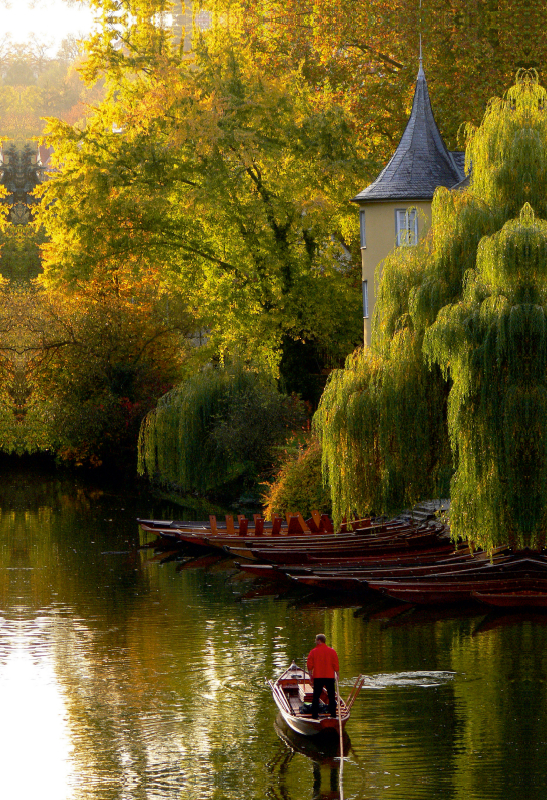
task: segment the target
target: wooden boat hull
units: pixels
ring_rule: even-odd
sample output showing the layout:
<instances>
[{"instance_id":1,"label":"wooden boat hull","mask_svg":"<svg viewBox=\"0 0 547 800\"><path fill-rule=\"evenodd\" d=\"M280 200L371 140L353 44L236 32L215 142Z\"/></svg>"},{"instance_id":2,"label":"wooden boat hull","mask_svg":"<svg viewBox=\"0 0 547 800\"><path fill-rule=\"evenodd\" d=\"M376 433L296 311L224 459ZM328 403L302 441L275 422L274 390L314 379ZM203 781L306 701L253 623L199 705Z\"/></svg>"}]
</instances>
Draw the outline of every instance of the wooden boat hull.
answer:
<instances>
[{"instance_id":1,"label":"wooden boat hull","mask_svg":"<svg viewBox=\"0 0 547 800\"><path fill-rule=\"evenodd\" d=\"M326 561L333 558L342 559L353 557L363 558L373 556L376 560L388 555L402 555L410 552L418 553L436 541L441 548L443 544L439 539L437 531L424 535L410 535L403 539L393 539L371 543L355 534L339 534L326 537L321 543L316 537L303 546L288 545L285 541L276 542L275 546L268 545L265 536L260 542L247 540L229 543L224 540L223 547L232 557L239 559L255 560L261 563L269 563L283 565L293 565L310 564L319 561ZM208 544L213 544L210 538Z\"/></svg>"},{"instance_id":2,"label":"wooden boat hull","mask_svg":"<svg viewBox=\"0 0 547 800\"><path fill-rule=\"evenodd\" d=\"M420 587L419 584L412 588L406 587L398 587L394 585L387 588L382 584L378 583L369 583L369 587L401 602L416 605L423 605L453 603L464 602L471 599L471 590L467 588L460 589L453 587L439 586L434 588L428 587Z\"/></svg>"},{"instance_id":3,"label":"wooden boat hull","mask_svg":"<svg viewBox=\"0 0 547 800\"><path fill-rule=\"evenodd\" d=\"M539 593L532 591L523 590L505 593L485 592L473 592L472 596L479 601L491 606L506 608L547 608L547 593Z\"/></svg>"},{"instance_id":4,"label":"wooden boat hull","mask_svg":"<svg viewBox=\"0 0 547 800\"><path fill-rule=\"evenodd\" d=\"M500 605L504 596L508 605L512 596L515 605L521 600L530 603L533 596L537 598L536 606L540 604L539 598L543 596L547 597L547 578L531 578L527 571L523 575L516 572L503 573L487 578L478 574L475 580L467 580L453 575L450 581L443 577L437 579L406 581L369 581L370 587L398 600L416 604L451 603L480 598L476 595L490 596L493 600L498 595Z\"/></svg>"},{"instance_id":5,"label":"wooden boat hull","mask_svg":"<svg viewBox=\"0 0 547 800\"><path fill-rule=\"evenodd\" d=\"M319 720L305 720L288 714L279 709L281 715L286 724L296 733L306 736L315 736L321 733L328 731L338 734L339 729L339 725L336 719L326 717Z\"/></svg>"}]
</instances>

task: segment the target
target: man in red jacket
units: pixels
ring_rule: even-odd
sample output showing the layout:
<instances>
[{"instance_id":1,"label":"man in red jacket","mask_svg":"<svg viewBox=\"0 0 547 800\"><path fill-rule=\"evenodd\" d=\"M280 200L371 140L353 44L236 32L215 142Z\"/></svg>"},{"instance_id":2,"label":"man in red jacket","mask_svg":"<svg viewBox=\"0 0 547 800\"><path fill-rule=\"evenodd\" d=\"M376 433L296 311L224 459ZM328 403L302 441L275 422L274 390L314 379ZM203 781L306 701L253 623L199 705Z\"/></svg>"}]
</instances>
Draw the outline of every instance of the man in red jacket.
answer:
<instances>
[{"instance_id":1,"label":"man in red jacket","mask_svg":"<svg viewBox=\"0 0 547 800\"><path fill-rule=\"evenodd\" d=\"M313 681L312 719L318 719L320 694L325 686L329 699L329 712L332 717L336 717L336 704L335 681L339 671L339 663L336 651L326 645L326 638L324 634L317 634L316 639L316 646L310 651L307 661L307 669Z\"/></svg>"}]
</instances>

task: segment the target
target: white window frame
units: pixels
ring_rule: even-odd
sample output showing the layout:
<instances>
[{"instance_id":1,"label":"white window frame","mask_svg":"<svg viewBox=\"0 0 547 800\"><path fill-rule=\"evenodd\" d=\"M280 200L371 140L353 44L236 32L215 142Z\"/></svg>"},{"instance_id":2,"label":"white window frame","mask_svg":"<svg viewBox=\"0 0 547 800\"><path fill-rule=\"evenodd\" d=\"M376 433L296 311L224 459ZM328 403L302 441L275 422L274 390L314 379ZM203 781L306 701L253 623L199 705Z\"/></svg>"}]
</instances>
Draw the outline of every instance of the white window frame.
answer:
<instances>
[{"instance_id":1,"label":"white window frame","mask_svg":"<svg viewBox=\"0 0 547 800\"><path fill-rule=\"evenodd\" d=\"M418 244L418 212L416 208L407 208L405 209L395 209L395 219L396 241L397 246L413 246Z\"/></svg>"},{"instance_id":2,"label":"white window frame","mask_svg":"<svg viewBox=\"0 0 547 800\"><path fill-rule=\"evenodd\" d=\"M363 318L367 319L369 317L368 294L368 281L363 279L362 284L363 308Z\"/></svg>"},{"instance_id":3,"label":"white window frame","mask_svg":"<svg viewBox=\"0 0 547 800\"><path fill-rule=\"evenodd\" d=\"M366 237L365 214L365 210L361 208L359 213L360 231L360 245L361 249L366 249Z\"/></svg>"}]
</instances>

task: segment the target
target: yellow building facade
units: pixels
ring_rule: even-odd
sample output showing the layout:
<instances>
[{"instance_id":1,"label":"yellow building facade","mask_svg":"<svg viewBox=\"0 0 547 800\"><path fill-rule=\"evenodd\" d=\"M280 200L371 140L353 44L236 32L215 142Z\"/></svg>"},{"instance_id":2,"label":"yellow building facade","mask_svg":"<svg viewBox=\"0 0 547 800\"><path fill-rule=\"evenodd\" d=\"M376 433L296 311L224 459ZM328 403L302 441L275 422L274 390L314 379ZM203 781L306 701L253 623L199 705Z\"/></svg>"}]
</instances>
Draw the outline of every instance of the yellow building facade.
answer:
<instances>
[{"instance_id":1,"label":"yellow building facade","mask_svg":"<svg viewBox=\"0 0 547 800\"><path fill-rule=\"evenodd\" d=\"M438 187L456 188L465 182L464 153L448 152L434 119L424 72L420 62L411 115L396 151L385 168L376 179L352 200L359 205L362 266L364 345L369 346L371 342L371 325L378 283L381 279L381 263L394 247L414 245L426 235L431 223L431 207L434 191Z\"/></svg>"}]
</instances>

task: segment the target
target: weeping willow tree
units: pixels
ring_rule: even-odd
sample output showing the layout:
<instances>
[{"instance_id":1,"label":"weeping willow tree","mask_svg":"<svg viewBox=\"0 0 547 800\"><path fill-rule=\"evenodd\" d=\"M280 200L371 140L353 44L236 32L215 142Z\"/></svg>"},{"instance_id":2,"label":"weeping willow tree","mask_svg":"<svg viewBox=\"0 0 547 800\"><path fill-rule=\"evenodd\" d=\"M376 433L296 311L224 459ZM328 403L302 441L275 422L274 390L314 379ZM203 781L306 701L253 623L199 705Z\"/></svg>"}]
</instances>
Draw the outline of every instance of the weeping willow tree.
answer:
<instances>
[{"instance_id":1,"label":"weeping willow tree","mask_svg":"<svg viewBox=\"0 0 547 800\"><path fill-rule=\"evenodd\" d=\"M302 404L278 392L272 381L265 375L237 366L226 368L209 368L197 374L162 397L155 408L142 421L139 438L139 473L158 483L171 486L183 491L205 493L230 486L234 490L234 482L252 482L271 466L274 450L292 426L301 423Z\"/></svg>"},{"instance_id":2,"label":"weeping willow tree","mask_svg":"<svg viewBox=\"0 0 547 800\"><path fill-rule=\"evenodd\" d=\"M469 188L457 191L437 190L432 206L432 227L428 238L416 248L398 248L383 264L370 349L350 356L345 369L332 374L314 420L323 448L323 467L331 486L335 516L391 511L443 492L447 472L451 470L452 533L489 548L510 538L520 546L541 546L545 537L547 505L547 423L546 362L547 222L547 132L546 92L529 73L522 73L504 98L492 101L478 130L468 130L466 161L472 172Z\"/></svg>"}]
</instances>

